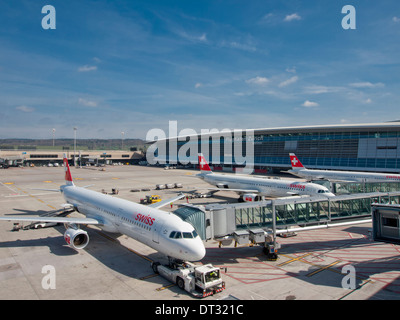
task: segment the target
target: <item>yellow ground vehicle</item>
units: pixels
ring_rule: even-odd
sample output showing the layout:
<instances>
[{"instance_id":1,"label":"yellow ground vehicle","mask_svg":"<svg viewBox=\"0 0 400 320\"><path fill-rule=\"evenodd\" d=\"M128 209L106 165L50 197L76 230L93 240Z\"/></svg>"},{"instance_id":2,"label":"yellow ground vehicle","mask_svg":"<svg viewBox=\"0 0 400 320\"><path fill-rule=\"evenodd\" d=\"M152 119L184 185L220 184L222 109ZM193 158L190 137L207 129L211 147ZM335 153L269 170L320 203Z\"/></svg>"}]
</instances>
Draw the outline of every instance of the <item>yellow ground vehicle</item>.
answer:
<instances>
[{"instance_id":1,"label":"yellow ground vehicle","mask_svg":"<svg viewBox=\"0 0 400 320\"><path fill-rule=\"evenodd\" d=\"M140 202L142 204L151 204L159 202L162 200L160 196L158 195L147 195L146 198L141 199Z\"/></svg>"}]
</instances>

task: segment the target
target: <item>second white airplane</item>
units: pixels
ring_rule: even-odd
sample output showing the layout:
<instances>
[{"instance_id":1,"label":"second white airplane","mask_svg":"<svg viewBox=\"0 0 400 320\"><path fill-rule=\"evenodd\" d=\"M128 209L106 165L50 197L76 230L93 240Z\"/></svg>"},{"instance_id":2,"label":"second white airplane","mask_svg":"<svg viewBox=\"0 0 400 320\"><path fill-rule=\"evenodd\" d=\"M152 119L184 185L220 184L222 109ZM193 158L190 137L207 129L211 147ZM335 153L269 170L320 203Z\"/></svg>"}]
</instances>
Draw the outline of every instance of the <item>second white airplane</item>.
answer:
<instances>
[{"instance_id":1,"label":"second white airplane","mask_svg":"<svg viewBox=\"0 0 400 320\"><path fill-rule=\"evenodd\" d=\"M291 160L292 170L287 171L297 176L304 178L308 180L317 179L324 179L329 180L333 182L345 182L349 183L360 182L400 182L400 174L382 173L359 172L347 171L325 170L317 170L309 169L305 168L298 158L293 152L289 154Z\"/></svg>"},{"instance_id":2,"label":"second white airplane","mask_svg":"<svg viewBox=\"0 0 400 320\"><path fill-rule=\"evenodd\" d=\"M257 197L262 196L282 197L286 196L297 195L320 196L325 197L332 197L336 196L325 187L318 184L282 179L270 179L258 177L250 177L242 175L213 173L210 168L203 155L199 154L199 164L201 173L197 176L210 184L215 186L219 189L212 189L217 190L222 189L237 192L240 196L240 200L247 201L255 201Z\"/></svg>"},{"instance_id":3,"label":"second white airplane","mask_svg":"<svg viewBox=\"0 0 400 320\"><path fill-rule=\"evenodd\" d=\"M205 247L200 237L191 225L174 214L157 209L162 206L184 197L184 195L168 200L146 206L83 188L75 186L72 179L68 162L64 154L65 178L65 185L60 186L60 190L68 204L81 213L87 218L17 216L0 217L0 220L64 223L66 229L64 237L68 245L75 249L83 249L89 242L88 232L80 229L79 225L96 225L107 232L124 234L160 252L173 259L188 261L199 261L205 256Z\"/></svg>"}]
</instances>

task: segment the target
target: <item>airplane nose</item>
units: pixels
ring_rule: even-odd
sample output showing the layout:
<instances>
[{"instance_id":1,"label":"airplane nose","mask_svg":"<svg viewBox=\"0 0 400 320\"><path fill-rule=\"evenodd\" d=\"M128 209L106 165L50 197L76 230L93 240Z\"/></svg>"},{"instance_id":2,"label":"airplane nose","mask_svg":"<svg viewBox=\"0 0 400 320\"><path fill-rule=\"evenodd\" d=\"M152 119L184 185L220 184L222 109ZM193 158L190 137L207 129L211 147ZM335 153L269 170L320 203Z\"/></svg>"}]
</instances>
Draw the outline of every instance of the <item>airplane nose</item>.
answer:
<instances>
[{"instance_id":1,"label":"airplane nose","mask_svg":"<svg viewBox=\"0 0 400 320\"><path fill-rule=\"evenodd\" d=\"M188 247L185 256L186 254L186 259L193 262L201 260L203 258L204 258L206 251L203 243L201 239L196 239L194 245L191 245L189 249Z\"/></svg>"},{"instance_id":2,"label":"airplane nose","mask_svg":"<svg viewBox=\"0 0 400 320\"><path fill-rule=\"evenodd\" d=\"M196 250L193 251L193 261L198 261L204 258L206 251L203 243L201 241L201 245L199 244L196 249Z\"/></svg>"}]
</instances>

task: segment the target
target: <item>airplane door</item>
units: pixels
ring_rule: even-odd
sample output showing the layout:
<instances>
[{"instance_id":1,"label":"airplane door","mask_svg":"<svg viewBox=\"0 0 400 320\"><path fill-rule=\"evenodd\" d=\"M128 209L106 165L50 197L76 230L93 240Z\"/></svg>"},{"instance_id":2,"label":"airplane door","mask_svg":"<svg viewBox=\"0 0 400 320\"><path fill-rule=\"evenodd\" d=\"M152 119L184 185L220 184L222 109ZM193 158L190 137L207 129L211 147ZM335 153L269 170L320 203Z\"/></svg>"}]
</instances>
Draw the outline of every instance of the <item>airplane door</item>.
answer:
<instances>
[{"instance_id":1,"label":"airplane door","mask_svg":"<svg viewBox=\"0 0 400 320\"><path fill-rule=\"evenodd\" d=\"M155 222L153 231L152 236L152 238L153 242L158 243L159 243L159 238L161 231L162 233L162 228L164 224L164 222L162 221L158 221L156 222Z\"/></svg>"},{"instance_id":2,"label":"airplane door","mask_svg":"<svg viewBox=\"0 0 400 320\"><path fill-rule=\"evenodd\" d=\"M122 220L122 219L124 213L123 209L119 208L116 216L114 216L114 224L117 229L120 230L123 225Z\"/></svg>"}]
</instances>

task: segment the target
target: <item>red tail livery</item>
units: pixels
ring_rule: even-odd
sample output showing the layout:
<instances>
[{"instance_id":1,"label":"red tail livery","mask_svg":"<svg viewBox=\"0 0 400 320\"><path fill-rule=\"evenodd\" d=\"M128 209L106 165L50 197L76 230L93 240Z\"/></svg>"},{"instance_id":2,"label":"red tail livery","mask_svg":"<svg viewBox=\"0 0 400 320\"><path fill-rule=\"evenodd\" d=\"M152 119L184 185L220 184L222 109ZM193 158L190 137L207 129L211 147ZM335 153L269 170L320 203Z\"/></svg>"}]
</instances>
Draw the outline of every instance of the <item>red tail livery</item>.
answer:
<instances>
[{"instance_id":1,"label":"red tail livery","mask_svg":"<svg viewBox=\"0 0 400 320\"><path fill-rule=\"evenodd\" d=\"M212 173L212 172L208 164L203 155L204 154L199 154L198 159L199 164L200 168L200 171L203 172L208 173Z\"/></svg>"}]
</instances>

